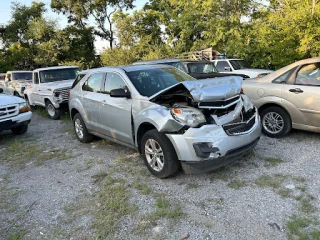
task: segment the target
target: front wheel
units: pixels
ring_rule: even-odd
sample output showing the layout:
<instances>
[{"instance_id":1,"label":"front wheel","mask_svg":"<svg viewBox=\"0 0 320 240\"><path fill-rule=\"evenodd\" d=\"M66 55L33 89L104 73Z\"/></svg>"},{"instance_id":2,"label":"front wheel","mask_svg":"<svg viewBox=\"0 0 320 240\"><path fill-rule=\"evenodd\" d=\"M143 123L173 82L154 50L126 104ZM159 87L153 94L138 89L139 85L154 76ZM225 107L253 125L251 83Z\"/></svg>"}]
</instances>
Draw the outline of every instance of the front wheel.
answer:
<instances>
[{"instance_id":1,"label":"front wheel","mask_svg":"<svg viewBox=\"0 0 320 240\"><path fill-rule=\"evenodd\" d=\"M154 129L146 132L142 139L141 146L145 164L151 173L155 176L159 178L165 178L170 176L176 173L179 169L180 163L178 159L174 148L170 141L166 136L166 135Z\"/></svg>"},{"instance_id":2,"label":"front wheel","mask_svg":"<svg viewBox=\"0 0 320 240\"><path fill-rule=\"evenodd\" d=\"M60 118L62 114L62 110L59 108L55 108L54 106L51 102L51 101L48 100L44 103L46 104L46 108L47 114L51 119L56 120Z\"/></svg>"},{"instance_id":3,"label":"front wheel","mask_svg":"<svg viewBox=\"0 0 320 240\"><path fill-rule=\"evenodd\" d=\"M291 121L291 119L289 115L283 108L274 106L276 107L269 107L263 110L260 115L261 116L262 128L263 133L270 137L277 138L283 137L287 135L291 130L292 126Z\"/></svg>"},{"instance_id":4,"label":"front wheel","mask_svg":"<svg viewBox=\"0 0 320 240\"><path fill-rule=\"evenodd\" d=\"M29 97L25 97L25 100L28 106L32 112L36 110L36 106L30 104L30 102L28 98Z\"/></svg>"},{"instance_id":5,"label":"front wheel","mask_svg":"<svg viewBox=\"0 0 320 240\"><path fill-rule=\"evenodd\" d=\"M20 135L26 133L28 128L28 125L21 125L21 126L13 128L10 130L14 133L12 134Z\"/></svg>"}]
</instances>

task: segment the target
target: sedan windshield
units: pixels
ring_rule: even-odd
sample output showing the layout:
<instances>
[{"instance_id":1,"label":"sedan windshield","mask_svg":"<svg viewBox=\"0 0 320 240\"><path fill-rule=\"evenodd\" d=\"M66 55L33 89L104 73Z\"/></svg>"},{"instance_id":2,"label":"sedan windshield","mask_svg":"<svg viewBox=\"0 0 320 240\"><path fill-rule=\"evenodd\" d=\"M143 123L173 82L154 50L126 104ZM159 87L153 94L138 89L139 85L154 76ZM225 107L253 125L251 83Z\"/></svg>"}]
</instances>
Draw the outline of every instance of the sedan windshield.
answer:
<instances>
[{"instance_id":1,"label":"sedan windshield","mask_svg":"<svg viewBox=\"0 0 320 240\"><path fill-rule=\"evenodd\" d=\"M230 62L234 69L235 70L250 68L252 68L248 62L244 60L230 60Z\"/></svg>"},{"instance_id":2,"label":"sedan windshield","mask_svg":"<svg viewBox=\"0 0 320 240\"><path fill-rule=\"evenodd\" d=\"M12 76L12 80L32 80L32 72L18 72L14 73L13 71Z\"/></svg>"},{"instance_id":3,"label":"sedan windshield","mask_svg":"<svg viewBox=\"0 0 320 240\"><path fill-rule=\"evenodd\" d=\"M188 63L188 66L190 73L200 73L198 74L205 73L209 73L218 72L218 71L214 65L213 63Z\"/></svg>"},{"instance_id":4,"label":"sedan windshield","mask_svg":"<svg viewBox=\"0 0 320 240\"><path fill-rule=\"evenodd\" d=\"M147 69L129 72L127 74L129 78L139 93L143 96L149 97L155 94L160 91L178 83L179 82L191 80L196 80L189 75L182 72L174 68L155 68L153 69Z\"/></svg>"},{"instance_id":5,"label":"sedan windshield","mask_svg":"<svg viewBox=\"0 0 320 240\"><path fill-rule=\"evenodd\" d=\"M68 80L73 80L76 78L77 72L80 70L77 68L65 68L63 69L57 69L40 71L40 82L43 83L53 82L57 81Z\"/></svg>"}]
</instances>

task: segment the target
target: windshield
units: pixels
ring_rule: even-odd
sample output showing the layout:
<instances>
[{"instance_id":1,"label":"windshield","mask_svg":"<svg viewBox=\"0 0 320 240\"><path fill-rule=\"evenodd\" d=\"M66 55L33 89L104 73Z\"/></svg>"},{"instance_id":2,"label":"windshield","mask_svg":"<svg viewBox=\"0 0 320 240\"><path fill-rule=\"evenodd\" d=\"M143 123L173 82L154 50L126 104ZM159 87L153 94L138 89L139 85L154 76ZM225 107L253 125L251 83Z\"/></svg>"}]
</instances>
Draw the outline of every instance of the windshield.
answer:
<instances>
[{"instance_id":1,"label":"windshield","mask_svg":"<svg viewBox=\"0 0 320 240\"><path fill-rule=\"evenodd\" d=\"M235 70L243 69L248 68L252 68L250 64L247 61L243 60L232 60L228 61L230 62L234 69Z\"/></svg>"},{"instance_id":2,"label":"windshield","mask_svg":"<svg viewBox=\"0 0 320 240\"><path fill-rule=\"evenodd\" d=\"M196 80L189 75L182 72L174 68L156 68L154 69L149 69L127 72L129 78L139 93L143 96L149 97L155 94L160 91L178 83L179 82L191 80Z\"/></svg>"},{"instance_id":3,"label":"windshield","mask_svg":"<svg viewBox=\"0 0 320 240\"><path fill-rule=\"evenodd\" d=\"M40 82L43 83L53 82L57 81L68 80L74 80L76 77L77 73L79 70L79 68L65 68L63 69L57 69L40 71L39 73L40 75Z\"/></svg>"},{"instance_id":4,"label":"windshield","mask_svg":"<svg viewBox=\"0 0 320 240\"><path fill-rule=\"evenodd\" d=\"M12 80L32 80L32 72L14 72L10 75L12 76Z\"/></svg>"},{"instance_id":5,"label":"windshield","mask_svg":"<svg viewBox=\"0 0 320 240\"><path fill-rule=\"evenodd\" d=\"M218 72L218 71L214 65L213 63L188 63L188 66L190 73L209 73Z\"/></svg>"},{"instance_id":6,"label":"windshield","mask_svg":"<svg viewBox=\"0 0 320 240\"><path fill-rule=\"evenodd\" d=\"M166 63L162 63L164 64L172 66L186 73L187 73L187 69L185 67L182 62L168 62Z\"/></svg>"}]
</instances>

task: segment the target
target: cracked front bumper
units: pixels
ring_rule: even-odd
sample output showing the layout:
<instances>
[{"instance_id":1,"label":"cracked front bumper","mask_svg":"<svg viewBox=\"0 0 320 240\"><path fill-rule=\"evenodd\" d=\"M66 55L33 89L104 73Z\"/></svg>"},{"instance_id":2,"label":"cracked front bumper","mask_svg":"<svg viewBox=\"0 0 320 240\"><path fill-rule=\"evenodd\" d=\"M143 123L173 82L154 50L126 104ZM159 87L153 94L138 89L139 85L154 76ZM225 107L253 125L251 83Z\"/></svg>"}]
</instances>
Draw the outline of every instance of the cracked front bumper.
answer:
<instances>
[{"instance_id":1,"label":"cracked front bumper","mask_svg":"<svg viewBox=\"0 0 320 240\"><path fill-rule=\"evenodd\" d=\"M232 136L228 135L221 126L215 125L205 125L199 128L190 128L183 134L166 134L172 143L176 151L178 158L181 162L183 169L188 173L193 173L211 171L236 160L251 150L257 143L261 134L261 126L259 114L255 112L255 122L252 128L244 134Z\"/></svg>"}]
</instances>

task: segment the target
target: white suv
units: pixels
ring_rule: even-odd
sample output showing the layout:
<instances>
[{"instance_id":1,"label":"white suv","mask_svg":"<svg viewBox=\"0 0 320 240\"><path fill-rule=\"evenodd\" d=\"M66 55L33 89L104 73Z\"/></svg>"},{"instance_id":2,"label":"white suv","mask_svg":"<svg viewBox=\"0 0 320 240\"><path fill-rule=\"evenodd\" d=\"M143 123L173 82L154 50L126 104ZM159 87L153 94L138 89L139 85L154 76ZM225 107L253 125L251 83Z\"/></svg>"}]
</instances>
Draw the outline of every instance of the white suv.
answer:
<instances>
[{"instance_id":1,"label":"white suv","mask_svg":"<svg viewBox=\"0 0 320 240\"><path fill-rule=\"evenodd\" d=\"M272 70L264 69L260 69L252 68L248 62L242 59L217 59L211 61L214 62L214 63L219 72L223 72L228 73L233 72L235 73L248 75L251 78L258 78L266 75L273 71Z\"/></svg>"},{"instance_id":2,"label":"white suv","mask_svg":"<svg viewBox=\"0 0 320 240\"><path fill-rule=\"evenodd\" d=\"M15 134L22 134L26 132L28 128L28 124L29 124L31 120L32 114L25 100L19 97L6 95L7 94L1 94L4 89L0 88L0 132L4 130L11 130Z\"/></svg>"}]
</instances>

